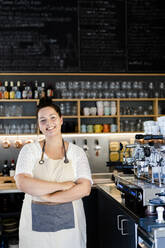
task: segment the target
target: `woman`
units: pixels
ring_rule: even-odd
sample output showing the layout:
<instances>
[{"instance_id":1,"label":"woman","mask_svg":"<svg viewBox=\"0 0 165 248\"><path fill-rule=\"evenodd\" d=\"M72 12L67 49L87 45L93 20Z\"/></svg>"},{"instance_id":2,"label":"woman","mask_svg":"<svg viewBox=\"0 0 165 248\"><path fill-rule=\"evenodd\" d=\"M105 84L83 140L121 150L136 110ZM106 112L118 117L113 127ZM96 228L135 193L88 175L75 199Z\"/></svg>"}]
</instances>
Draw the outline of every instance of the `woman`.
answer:
<instances>
[{"instance_id":1,"label":"woman","mask_svg":"<svg viewBox=\"0 0 165 248\"><path fill-rule=\"evenodd\" d=\"M50 99L41 99L38 107L37 114L39 129L45 135L45 139L40 142L35 142L24 146L20 152L17 162L15 179L18 189L26 193L21 213L19 232L19 248L30 248L34 247L45 248L64 248L68 247L77 248L86 248L86 226L83 205L81 198L90 194L91 186L92 181L88 161L85 152L79 147L71 143L64 142L61 133L61 127L63 123L59 107L52 103Z\"/></svg>"}]
</instances>

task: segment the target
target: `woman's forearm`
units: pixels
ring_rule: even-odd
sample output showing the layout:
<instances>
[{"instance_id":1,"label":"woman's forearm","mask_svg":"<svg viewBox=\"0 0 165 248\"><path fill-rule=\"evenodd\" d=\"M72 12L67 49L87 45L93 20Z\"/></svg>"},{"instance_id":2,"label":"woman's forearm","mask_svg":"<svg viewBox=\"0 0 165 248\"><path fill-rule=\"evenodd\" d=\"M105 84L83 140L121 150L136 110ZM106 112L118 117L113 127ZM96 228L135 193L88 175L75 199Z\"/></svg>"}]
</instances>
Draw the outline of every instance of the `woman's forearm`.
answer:
<instances>
[{"instance_id":1,"label":"woman's forearm","mask_svg":"<svg viewBox=\"0 0 165 248\"><path fill-rule=\"evenodd\" d=\"M86 183L77 183L75 186L68 190L64 191L57 192L47 195L45 199L47 201L59 203L61 203L73 201L89 195L91 190L91 182L89 181L84 182Z\"/></svg>"},{"instance_id":2,"label":"woman's forearm","mask_svg":"<svg viewBox=\"0 0 165 248\"><path fill-rule=\"evenodd\" d=\"M20 174L16 176L16 182L17 188L26 193L36 196L40 196L62 190L66 190L74 186L75 184L72 182L67 182L63 183L53 182L42 180L34 178L29 175L24 174Z\"/></svg>"}]
</instances>

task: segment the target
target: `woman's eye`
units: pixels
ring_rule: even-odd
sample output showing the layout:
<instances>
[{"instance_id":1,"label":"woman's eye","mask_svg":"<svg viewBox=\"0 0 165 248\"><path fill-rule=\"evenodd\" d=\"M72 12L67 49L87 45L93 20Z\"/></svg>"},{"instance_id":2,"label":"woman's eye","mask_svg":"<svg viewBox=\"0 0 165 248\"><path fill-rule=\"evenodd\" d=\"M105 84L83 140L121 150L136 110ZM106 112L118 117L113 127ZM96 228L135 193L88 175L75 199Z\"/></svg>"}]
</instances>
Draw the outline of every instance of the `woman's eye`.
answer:
<instances>
[{"instance_id":1,"label":"woman's eye","mask_svg":"<svg viewBox=\"0 0 165 248\"><path fill-rule=\"evenodd\" d=\"M43 119L44 120L40 120L40 123L45 123L47 121Z\"/></svg>"},{"instance_id":2,"label":"woman's eye","mask_svg":"<svg viewBox=\"0 0 165 248\"><path fill-rule=\"evenodd\" d=\"M52 116L51 119L53 119L53 120L57 118L54 116Z\"/></svg>"}]
</instances>

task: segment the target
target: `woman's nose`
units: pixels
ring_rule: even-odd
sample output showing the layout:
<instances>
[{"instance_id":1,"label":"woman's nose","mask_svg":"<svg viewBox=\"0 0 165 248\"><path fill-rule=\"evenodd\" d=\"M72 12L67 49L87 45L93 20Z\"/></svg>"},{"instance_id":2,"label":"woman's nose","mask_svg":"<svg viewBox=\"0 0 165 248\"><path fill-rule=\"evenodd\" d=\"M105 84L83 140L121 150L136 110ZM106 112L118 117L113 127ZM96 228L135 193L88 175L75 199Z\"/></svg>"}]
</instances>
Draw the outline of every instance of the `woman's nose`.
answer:
<instances>
[{"instance_id":1,"label":"woman's nose","mask_svg":"<svg viewBox=\"0 0 165 248\"><path fill-rule=\"evenodd\" d=\"M52 121L51 120L47 120L46 126L49 127L51 126Z\"/></svg>"}]
</instances>

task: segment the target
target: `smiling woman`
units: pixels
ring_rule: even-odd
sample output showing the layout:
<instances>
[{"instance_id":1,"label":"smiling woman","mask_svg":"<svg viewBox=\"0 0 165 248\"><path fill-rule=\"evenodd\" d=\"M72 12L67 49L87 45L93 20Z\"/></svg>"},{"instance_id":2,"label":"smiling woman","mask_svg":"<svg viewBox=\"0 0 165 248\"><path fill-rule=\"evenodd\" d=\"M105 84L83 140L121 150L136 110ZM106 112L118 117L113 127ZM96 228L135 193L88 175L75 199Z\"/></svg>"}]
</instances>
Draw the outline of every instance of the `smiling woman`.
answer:
<instances>
[{"instance_id":1,"label":"smiling woman","mask_svg":"<svg viewBox=\"0 0 165 248\"><path fill-rule=\"evenodd\" d=\"M63 120L56 111L56 109L51 107L45 107L41 109L40 110L38 113L38 122L40 130L44 135L51 135L55 133L60 133L61 131L61 127L63 123Z\"/></svg>"},{"instance_id":2,"label":"smiling woman","mask_svg":"<svg viewBox=\"0 0 165 248\"><path fill-rule=\"evenodd\" d=\"M62 137L61 131L61 127L63 123L63 119L61 115L60 108L49 99L41 99L37 111L37 119L40 130L45 136L44 140L25 145L20 152L17 162L15 180L16 178L17 187L25 193L25 199L23 204L20 222L19 241L19 248L26 248L36 247L47 248L54 248L54 243L56 248L64 248L68 247L77 248L86 248L86 224L83 204L81 198L90 194L92 180L88 160L84 151L79 147L71 143L65 142Z\"/></svg>"}]
</instances>

